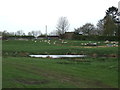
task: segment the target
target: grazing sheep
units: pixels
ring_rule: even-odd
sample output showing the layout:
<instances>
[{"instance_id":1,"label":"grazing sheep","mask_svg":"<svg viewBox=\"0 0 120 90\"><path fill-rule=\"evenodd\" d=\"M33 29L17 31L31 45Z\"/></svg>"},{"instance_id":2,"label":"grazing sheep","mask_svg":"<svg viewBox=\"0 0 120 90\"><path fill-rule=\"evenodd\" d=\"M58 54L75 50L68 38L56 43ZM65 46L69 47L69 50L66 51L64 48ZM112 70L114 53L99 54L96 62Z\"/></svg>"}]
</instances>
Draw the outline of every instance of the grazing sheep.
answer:
<instances>
[{"instance_id":1,"label":"grazing sheep","mask_svg":"<svg viewBox=\"0 0 120 90\"><path fill-rule=\"evenodd\" d=\"M99 44L101 43L99 42L98 42Z\"/></svg>"},{"instance_id":2,"label":"grazing sheep","mask_svg":"<svg viewBox=\"0 0 120 90\"><path fill-rule=\"evenodd\" d=\"M84 45L84 43L81 43L81 45Z\"/></svg>"},{"instance_id":3,"label":"grazing sheep","mask_svg":"<svg viewBox=\"0 0 120 90\"><path fill-rule=\"evenodd\" d=\"M118 42L112 41L111 44L118 44Z\"/></svg>"},{"instance_id":4,"label":"grazing sheep","mask_svg":"<svg viewBox=\"0 0 120 90\"><path fill-rule=\"evenodd\" d=\"M47 40L44 40L44 42L47 42Z\"/></svg>"},{"instance_id":5,"label":"grazing sheep","mask_svg":"<svg viewBox=\"0 0 120 90\"><path fill-rule=\"evenodd\" d=\"M52 43L55 44L56 44L56 42Z\"/></svg>"},{"instance_id":6,"label":"grazing sheep","mask_svg":"<svg viewBox=\"0 0 120 90\"><path fill-rule=\"evenodd\" d=\"M49 41L48 44L51 44Z\"/></svg>"},{"instance_id":7,"label":"grazing sheep","mask_svg":"<svg viewBox=\"0 0 120 90\"><path fill-rule=\"evenodd\" d=\"M97 43L87 43L83 44L82 42L82 45L89 46L97 46Z\"/></svg>"},{"instance_id":8,"label":"grazing sheep","mask_svg":"<svg viewBox=\"0 0 120 90\"><path fill-rule=\"evenodd\" d=\"M87 45L87 43L83 44L86 45Z\"/></svg>"},{"instance_id":9,"label":"grazing sheep","mask_svg":"<svg viewBox=\"0 0 120 90\"><path fill-rule=\"evenodd\" d=\"M97 44L98 43L93 43L91 44L96 46Z\"/></svg>"},{"instance_id":10,"label":"grazing sheep","mask_svg":"<svg viewBox=\"0 0 120 90\"><path fill-rule=\"evenodd\" d=\"M64 42L64 40L62 40L62 43L67 43L69 42Z\"/></svg>"},{"instance_id":11,"label":"grazing sheep","mask_svg":"<svg viewBox=\"0 0 120 90\"><path fill-rule=\"evenodd\" d=\"M109 41L107 40L103 43L109 43Z\"/></svg>"},{"instance_id":12,"label":"grazing sheep","mask_svg":"<svg viewBox=\"0 0 120 90\"><path fill-rule=\"evenodd\" d=\"M66 43L68 42L64 42L62 43Z\"/></svg>"}]
</instances>

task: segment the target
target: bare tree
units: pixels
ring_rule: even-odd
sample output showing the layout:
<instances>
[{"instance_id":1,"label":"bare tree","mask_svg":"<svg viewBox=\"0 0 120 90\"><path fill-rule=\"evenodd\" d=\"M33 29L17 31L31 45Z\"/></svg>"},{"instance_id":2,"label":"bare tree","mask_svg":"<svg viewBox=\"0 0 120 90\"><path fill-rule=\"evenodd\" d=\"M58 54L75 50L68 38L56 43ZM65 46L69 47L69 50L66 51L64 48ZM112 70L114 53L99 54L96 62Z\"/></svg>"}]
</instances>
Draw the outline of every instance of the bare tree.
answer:
<instances>
[{"instance_id":1,"label":"bare tree","mask_svg":"<svg viewBox=\"0 0 120 90\"><path fill-rule=\"evenodd\" d=\"M15 32L9 32L10 35L14 36L15 34Z\"/></svg>"},{"instance_id":2,"label":"bare tree","mask_svg":"<svg viewBox=\"0 0 120 90\"><path fill-rule=\"evenodd\" d=\"M6 31L8 30L4 30L5 31L1 32L3 37L4 36L8 36L9 34L10 33Z\"/></svg>"},{"instance_id":3,"label":"bare tree","mask_svg":"<svg viewBox=\"0 0 120 90\"><path fill-rule=\"evenodd\" d=\"M57 30L53 30L52 33L51 31L49 35L58 35L58 31Z\"/></svg>"},{"instance_id":4,"label":"bare tree","mask_svg":"<svg viewBox=\"0 0 120 90\"><path fill-rule=\"evenodd\" d=\"M60 17L57 24L57 28L56 26L58 34L61 35L65 33L69 28L70 25L68 21L67 17Z\"/></svg>"},{"instance_id":5,"label":"bare tree","mask_svg":"<svg viewBox=\"0 0 120 90\"><path fill-rule=\"evenodd\" d=\"M104 22L101 18L101 20L99 20L97 24L97 29L96 27L98 35L103 35L104 27Z\"/></svg>"},{"instance_id":6,"label":"bare tree","mask_svg":"<svg viewBox=\"0 0 120 90\"><path fill-rule=\"evenodd\" d=\"M20 35L19 36L23 35L23 30L18 30L16 33L16 35Z\"/></svg>"},{"instance_id":7,"label":"bare tree","mask_svg":"<svg viewBox=\"0 0 120 90\"><path fill-rule=\"evenodd\" d=\"M40 34L41 36L41 31L39 30L35 30L37 31L32 31L28 33L37 38Z\"/></svg>"},{"instance_id":8,"label":"bare tree","mask_svg":"<svg viewBox=\"0 0 120 90\"><path fill-rule=\"evenodd\" d=\"M28 36L32 36L32 33L30 32L28 32Z\"/></svg>"}]
</instances>

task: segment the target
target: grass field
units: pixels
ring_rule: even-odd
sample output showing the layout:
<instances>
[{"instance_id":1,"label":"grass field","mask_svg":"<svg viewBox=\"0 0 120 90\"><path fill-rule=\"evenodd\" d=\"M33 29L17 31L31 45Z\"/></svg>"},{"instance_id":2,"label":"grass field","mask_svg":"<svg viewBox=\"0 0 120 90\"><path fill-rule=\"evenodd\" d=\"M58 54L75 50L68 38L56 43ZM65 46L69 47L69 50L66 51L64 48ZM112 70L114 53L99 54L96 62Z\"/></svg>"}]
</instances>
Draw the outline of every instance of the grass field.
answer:
<instances>
[{"instance_id":1,"label":"grass field","mask_svg":"<svg viewBox=\"0 0 120 90\"><path fill-rule=\"evenodd\" d=\"M50 41L50 45L46 42L38 40L36 42L31 40L27 41L14 40L10 40L8 41L3 41L2 46L3 44L3 62L3 88L118 88L118 59L117 57L118 47L103 47L107 44L103 43L103 41L99 42L99 43L98 46L82 46L81 43L86 43L90 41L83 41L67 40L63 41L68 43L60 43L62 42L58 40L54 40ZM89 57L81 58L63 58L59 59L47 58L32 58L28 56L31 54L79 54L84 54L88 56ZM93 42L97 42L99 41L91 41Z\"/></svg>"}]
</instances>

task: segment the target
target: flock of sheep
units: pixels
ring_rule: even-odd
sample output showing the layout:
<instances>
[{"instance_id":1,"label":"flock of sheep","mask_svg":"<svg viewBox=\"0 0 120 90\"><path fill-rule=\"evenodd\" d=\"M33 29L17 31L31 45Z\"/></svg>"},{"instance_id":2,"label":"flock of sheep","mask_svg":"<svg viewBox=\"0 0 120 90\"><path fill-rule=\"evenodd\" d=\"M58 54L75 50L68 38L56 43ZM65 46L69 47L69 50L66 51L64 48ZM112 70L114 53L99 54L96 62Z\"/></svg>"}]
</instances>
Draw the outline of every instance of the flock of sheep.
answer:
<instances>
[{"instance_id":1,"label":"flock of sheep","mask_svg":"<svg viewBox=\"0 0 120 90\"><path fill-rule=\"evenodd\" d=\"M118 42L116 41L109 41L107 40L103 42L93 42L89 41L88 43L81 43L81 46L100 46L98 45L102 43L105 44L105 46L110 47L118 47ZM37 41L39 40L34 40L35 43L38 42L44 43L42 42L50 44L54 44L54 45L59 43L60 44L65 44L69 43L61 39L53 41L51 40L43 40Z\"/></svg>"},{"instance_id":2,"label":"flock of sheep","mask_svg":"<svg viewBox=\"0 0 120 90\"><path fill-rule=\"evenodd\" d=\"M118 47L118 42L114 41L110 41L106 40L107 41L101 42L104 44L108 47ZM90 40L88 43L81 43L82 46L98 46L100 44L102 43L100 42L99 42L95 43L97 42L92 43Z\"/></svg>"},{"instance_id":3,"label":"flock of sheep","mask_svg":"<svg viewBox=\"0 0 120 90\"><path fill-rule=\"evenodd\" d=\"M60 44L64 44L69 43L61 39L58 40L53 41L51 40L39 40L41 41L34 40L35 44L37 42L41 42L42 44L42 42L50 44L56 44L58 42L62 43Z\"/></svg>"}]
</instances>

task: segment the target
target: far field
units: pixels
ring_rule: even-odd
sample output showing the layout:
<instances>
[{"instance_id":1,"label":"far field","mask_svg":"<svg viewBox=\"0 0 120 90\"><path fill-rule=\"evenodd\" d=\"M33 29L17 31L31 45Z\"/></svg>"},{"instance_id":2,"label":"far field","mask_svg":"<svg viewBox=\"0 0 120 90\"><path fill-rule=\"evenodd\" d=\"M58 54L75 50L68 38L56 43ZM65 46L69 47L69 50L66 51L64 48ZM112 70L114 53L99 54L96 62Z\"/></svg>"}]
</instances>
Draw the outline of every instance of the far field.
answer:
<instances>
[{"instance_id":1,"label":"far field","mask_svg":"<svg viewBox=\"0 0 120 90\"><path fill-rule=\"evenodd\" d=\"M108 46L106 45L112 42L106 43L103 41L92 41L90 42L93 43L97 43L98 46L83 46L81 45L87 43L91 41L89 41L66 40L62 41L64 42L63 44L61 40L51 40L50 42L46 40L36 40L38 41L32 40L27 40L29 41L23 40L4 40L2 44L3 46L2 50L3 58L3 88L118 88L118 47L114 47ZM55 55L53 54L61 55L72 54L83 55L87 55L87 57L83 58L64 58L54 59L49 57L47 58L32 58L28 56L32 54L46 54L51 55L49 54Z\"/></svg>"}]
</instances>

